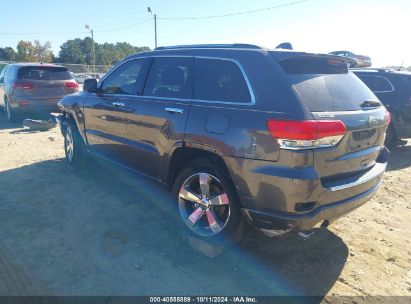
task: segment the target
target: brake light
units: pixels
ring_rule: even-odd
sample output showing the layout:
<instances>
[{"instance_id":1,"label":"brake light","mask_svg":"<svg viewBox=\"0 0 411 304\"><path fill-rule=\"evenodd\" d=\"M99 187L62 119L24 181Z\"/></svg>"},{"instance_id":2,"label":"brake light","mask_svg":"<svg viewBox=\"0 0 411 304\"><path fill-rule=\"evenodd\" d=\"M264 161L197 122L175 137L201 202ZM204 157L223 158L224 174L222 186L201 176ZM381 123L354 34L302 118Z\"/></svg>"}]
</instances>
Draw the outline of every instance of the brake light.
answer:
<instances>
[{"instance_id":1,"label":"brake light","mask_svg":"<svg viewBox=\"0 0 411 304\"><path fill-rule=\"evenodd\" d=\"M385 118L387 128L391 122L391 115L389 111L387 109L386 111Z\"/></svg>"},{"instance_id":2,"label":"brake light","mask_svg":"<svg viewBox=\"0 0 411 304\"><path fill-rule=\"evenodd\" d=\"M22 101L18 102L19 106L23 106L22 107L30 105L30 102L25 101Z\"/></svg>"},{"instance_id":3,"label":"brake light","mask_svg":"<svg viewBox=\"0 0 411 304\"><path fill-rule=\"evenodd\" d=\"M344 63L343 61L334 59L330 59L329 61L328 59L328 64L331 65L340 65Z\"/></svg>"},{"instance_id":4,"label":"brake light","mask_svg":"<svg viewBox=\"0 0 411 304\"><path fill-rule=\"evenodd\" d=\"M287 149L306 149L324 147L336 145L343 137L347 131L345 124L341 121L337 120L307 120L303 121L283 120L274 120L270 119L267 123L267 127L273 138L277 139L281 147Z\"/></svg>"},{"instance_id":5,"label":"brake light","mask_svg":"<svg viewBox=\"0 0 411 304\"><path fill-rule=\"evenodd\" d=\"M78 84L75 82L65 82L65 86L68 88L73 89L78 89Z\"/></svg>"},{"instance_id":6,"label":"brake light","mask_svg":"<svg viewBox=\"0 0 411 304\"><path fill-rule=\"evenodd\" d=\"M13 88L18 89L31 89L33 88L33 84L31 83L22 82L20 83L15 83L13 84Z\"/></svg>"}]
</instances>

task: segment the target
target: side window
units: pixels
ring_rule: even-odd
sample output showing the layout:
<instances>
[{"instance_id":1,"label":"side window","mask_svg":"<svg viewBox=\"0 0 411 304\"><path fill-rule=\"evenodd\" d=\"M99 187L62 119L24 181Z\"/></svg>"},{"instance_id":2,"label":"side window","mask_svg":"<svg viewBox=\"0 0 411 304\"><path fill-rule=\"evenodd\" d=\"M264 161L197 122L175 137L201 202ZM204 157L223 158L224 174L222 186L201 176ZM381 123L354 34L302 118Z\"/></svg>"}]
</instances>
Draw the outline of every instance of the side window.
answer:
<instances>
[{"instance_id":1,"label":"side window","mask_svg":"<svg viewBox=\"0 0 411 304\"><path fill-rule=\"evenodd\" d=\"M385 78L380 76L370 76L358 75L359 78L375 93L389 92L393 91L393 87L391 83Z\"/></svg>"},{"instance_id":2,"label":"side window","mask_svg":"<svg viewBox=\"0 0 411 304\"><path fill-rule=\"evenodd\" d=\"M192 91L192 58L172 57L160 57L154 59L149 73L144 91L145 96L163 97L187 99L191 99Z\"/></svg>"},{"instance_id":3,"label":"side window","mask_svg":"<svg viewBox=\"0 0 411 304\"><path fill-rule=\"evenodd\" d=\"M11 66L9 67L5 70L4 76L5 80L6 83L12 76L13 72L13 70L16 68L13 66Z\"/></svg>"},{"instance_id":4,"label":"side window","mask_svg":"<svg viewBox=\"0 0 411 304\"><path fill-rule=\"evenodd\" d=\"M7 67L6 65L2 70L0 74L0 85L3 86L5 85L5 74Z\"/></svg>"},{"instance_id":5,"label":"side window","mask_svg":"<svg viewBox=\"0 0 411 304\"><path fill-rule=\"evenodd\" d=\"M0 75L0 79L4 78L5 72L7 68L8 67L4 67L1 72Z\"/></svg>"},{"instance_id":6,"label":"side window","mask_svg":"<svg viewBox=\"0 0 411 304\"><path fill-rule=\"evenodd\" d=\"M195 65L194 88L194 99L200 100L215 101L238 103L251 103L251 96L247 84L241 71L237 64L228 60L195 58Z\"/></svg>"},{"instance_id":7,"label":"side window","mask_svg":"<svg viewBox=\"0 0 411 304\"><path fill-rule=\"evenodd\" d=\"M113 71L103 82L101 88L103 94L120 94L133 95L137 94L138 84L137 82L144 63L144 59L136 59L127 62L123 64Z\"/></svg>"}]
</instances>

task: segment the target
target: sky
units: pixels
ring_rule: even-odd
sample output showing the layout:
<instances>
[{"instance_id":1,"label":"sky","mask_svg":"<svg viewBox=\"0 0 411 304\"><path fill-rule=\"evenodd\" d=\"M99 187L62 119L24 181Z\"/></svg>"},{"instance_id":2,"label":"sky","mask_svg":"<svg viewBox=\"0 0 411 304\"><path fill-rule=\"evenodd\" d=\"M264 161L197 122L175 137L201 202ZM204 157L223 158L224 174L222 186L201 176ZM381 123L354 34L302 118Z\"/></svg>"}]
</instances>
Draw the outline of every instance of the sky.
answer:
<instances>
[{"instance_id":1,"label":"sky","mask_svg":"<svg viewBox=\"0 0 411 304\"><path fill-rule=\"evenodd\" d=\"M296 50L320 53L326 53L339 50L348 50L357 54L368 55L372 58L375 67L394 65L411 66L411 44L409 19L411 15L411 0L306 0L292 5L254 13L220 18L189 20L168 20L160 18L198 17L220 15L271 7L298 1L299 0L226 0L222 1L212 0L203 1L191 0L119 0L115 1L95 0L72 0L68 1L44 0L29 1L15 0L2 2L0 20L0 47L11 46L15 48L19 40L31 40L50 41L55 54L58 55L60 45L69 39L82 38L90 35L83 26L88 23L94 31L95 42L127 42L133 45L154 47L154 21L146 9L149 5L158 18L158 46L167 45L210 43L248 43L273 48L281 42L291 42ZM140 22L145 22L133 27Z\"/></svg>"}]
</instances>

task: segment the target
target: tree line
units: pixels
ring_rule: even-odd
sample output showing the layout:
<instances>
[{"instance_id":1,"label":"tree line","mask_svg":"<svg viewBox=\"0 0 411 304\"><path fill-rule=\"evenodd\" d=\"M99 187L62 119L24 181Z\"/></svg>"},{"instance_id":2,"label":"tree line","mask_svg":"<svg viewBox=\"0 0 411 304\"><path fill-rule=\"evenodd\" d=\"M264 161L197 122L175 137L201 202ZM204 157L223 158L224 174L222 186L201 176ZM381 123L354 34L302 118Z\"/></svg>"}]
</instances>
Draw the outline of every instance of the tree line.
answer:
<instances>
[{"instance_id":1,"label":"tree line","mask_svg":"<svg viewBox=\"0 0 411 304\"><path fill-rule=\"evenodd\" d=\"M93 65L93 40L89 37L82 39L78 38L67 41L60 46L59 56L55 56L52 51L50 42L42 43L36 39L32 42L22 40L18 42L16 49L9 47L0 48L0 60L8 61L31 62L59 63L76 64L82 64ZM149 51L149 47L137 47L125 42L119 42L117 43L102 43L104 44L95 43L95 64L109 66L113 65L125 57L138 52Z\"/></svg>"}]
</instances>

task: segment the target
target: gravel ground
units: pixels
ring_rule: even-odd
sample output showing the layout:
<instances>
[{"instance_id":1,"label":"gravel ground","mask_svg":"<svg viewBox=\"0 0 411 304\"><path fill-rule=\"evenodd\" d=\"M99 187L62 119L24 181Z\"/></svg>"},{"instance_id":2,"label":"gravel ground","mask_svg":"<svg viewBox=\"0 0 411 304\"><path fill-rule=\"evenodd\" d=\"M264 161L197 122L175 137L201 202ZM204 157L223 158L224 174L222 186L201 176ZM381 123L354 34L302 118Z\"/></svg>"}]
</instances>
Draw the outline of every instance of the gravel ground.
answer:
<instances>
[{"instance_id":1,"label":"gravel ground","mask_svg":"<svg viewBox=\"0 0 411 304\"><path fill-rule=\"evenodd\" d=\"M176 208L162 187L115 166L93 160L82 172L74 172L67 167L63 159L62 138L57 128L42 132L34 132L6 122L4 115L0 115L0 295L270 295L312 295L331 296L336 295L355 296L356 303L372 300L383 303L390 296L411 296L411 196L409 190L411 183L411 145L403 146L393 151L383 185L372 200L347 216L336 221L327 229L318 229L313 237L305 241L295 236L271 240L251 230L240 244L226 249L222 255L213 259L207 258L193 250L182 235ZM391 298L400 302L406 298Z\"/></svg>"}]
</instances>

